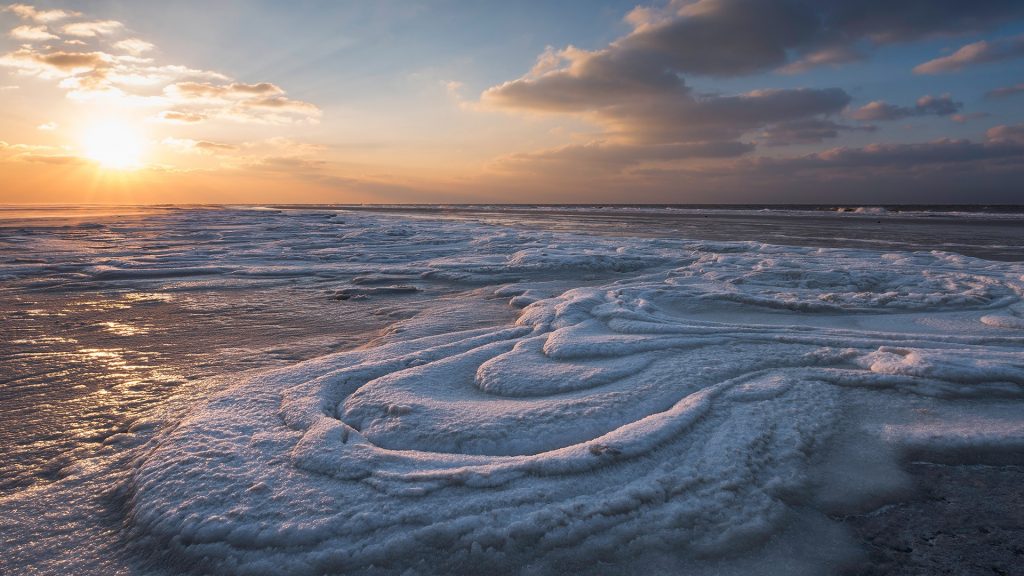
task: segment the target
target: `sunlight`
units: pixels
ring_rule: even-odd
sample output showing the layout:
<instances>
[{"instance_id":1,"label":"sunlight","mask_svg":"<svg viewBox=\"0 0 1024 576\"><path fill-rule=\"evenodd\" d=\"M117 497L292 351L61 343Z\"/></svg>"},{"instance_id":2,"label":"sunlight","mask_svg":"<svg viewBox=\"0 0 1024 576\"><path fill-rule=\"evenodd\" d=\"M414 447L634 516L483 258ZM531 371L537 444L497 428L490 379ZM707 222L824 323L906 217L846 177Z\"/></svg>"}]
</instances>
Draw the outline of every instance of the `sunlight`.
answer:
<instances>
[{"instance_id":1,"label":"sunlight","mask_svg":"<svg viewBox=\"0 0 1024 576\"><path fill-rule=\"evenodd\" d=\"M97 162L103 168L115 170L133 170L141 167L144 141L139 132L131 126L125 123L116 121L107 121L92 125L85 131L82 142L86 157Z\"/></svg>"}]
</instances>

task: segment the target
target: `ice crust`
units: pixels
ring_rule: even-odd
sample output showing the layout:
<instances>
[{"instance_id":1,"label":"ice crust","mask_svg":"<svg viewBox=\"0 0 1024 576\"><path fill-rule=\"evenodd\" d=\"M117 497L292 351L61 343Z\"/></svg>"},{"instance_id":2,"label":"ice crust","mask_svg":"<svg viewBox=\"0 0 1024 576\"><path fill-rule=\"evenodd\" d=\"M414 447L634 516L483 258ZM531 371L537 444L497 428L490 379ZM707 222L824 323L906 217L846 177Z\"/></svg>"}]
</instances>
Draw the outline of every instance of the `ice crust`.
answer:
<instances>
[{"instance_id":1,"label":"ice crust","mask_svg":"<svg viewBox=\"0 0 1024 576\"><path fill-rule=\"evenodd\" d=\"M900 455L970 461L977 447L988 460L1015 461L1024 445L1024 327L1021 323L1022 266L943 253L893 253L714 242L593 238L492 227L347 214L339 243L310 246L330 256L319 272L348 276L353 294L420 281L481 285L521 310L514 325L453 331L444 305L418 319L431 334L395 332L379 344L245 377L170 427L139 457L131 482L130 520L133 532L167 550L169 562L201 572L324 574L333 572L430 573L548 573L663 566L666 555L679 565L750 551L793 525L815 501L811 469L820 465L837 429L851 429L849 402L887 408L888 420L865 418L858 426ZM87 272L98 278L155 277L110 263ZM298 267L256 268L227 274L318 273ZM897 407L923 405L939 410L926 415ZM194 274L226 274L214 267L188 269ZM987 410L997 400L1010 408Z\"/></svg>"}]
</instances>

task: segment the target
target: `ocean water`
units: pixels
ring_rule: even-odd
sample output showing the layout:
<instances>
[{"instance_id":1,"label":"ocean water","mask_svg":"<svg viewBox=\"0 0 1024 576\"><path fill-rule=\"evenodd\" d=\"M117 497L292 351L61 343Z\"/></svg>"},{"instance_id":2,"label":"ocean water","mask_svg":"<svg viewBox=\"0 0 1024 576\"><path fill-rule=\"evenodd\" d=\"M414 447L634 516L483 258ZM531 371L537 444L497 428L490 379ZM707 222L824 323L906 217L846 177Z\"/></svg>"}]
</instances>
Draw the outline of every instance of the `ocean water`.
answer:
<instances>
[{"instance_id":1,"label":"ocean water","mask_svg":"<svg viewBox=\"0 0 1024 576\"><path fill-rule=\"evenodd\" d=\"M842 518L913 498L907 462L1002 467L1024 464L1024 213L1006 209L938 211L924 207L852 210L697 207L431 207L306 207L6 208L0 214L0 572L124 574L160 573L631 573L648 569L680 573L844 573L871 560Z\"/></svg>"}]
</instances>

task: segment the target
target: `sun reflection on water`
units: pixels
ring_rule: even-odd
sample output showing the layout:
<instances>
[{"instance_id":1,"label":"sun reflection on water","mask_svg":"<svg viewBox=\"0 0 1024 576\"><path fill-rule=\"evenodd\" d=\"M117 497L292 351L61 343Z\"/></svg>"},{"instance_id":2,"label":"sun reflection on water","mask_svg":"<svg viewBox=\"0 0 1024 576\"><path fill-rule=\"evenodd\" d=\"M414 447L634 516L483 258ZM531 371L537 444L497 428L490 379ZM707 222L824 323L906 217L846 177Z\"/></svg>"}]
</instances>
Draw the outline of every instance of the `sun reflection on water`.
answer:
<instances>
[{"instance_id":1,"label":"sun reflection on water","mask_svg":"<svg viewBox=\"0 0 1024 576\"><path fill-rule=\"evenodd\" d=\"M120 336L133 336L147 334L150 330L145 327L132 325L127 323L114 321L109 321L98 324L111 333Z\"/></svg>"}]
</instances>

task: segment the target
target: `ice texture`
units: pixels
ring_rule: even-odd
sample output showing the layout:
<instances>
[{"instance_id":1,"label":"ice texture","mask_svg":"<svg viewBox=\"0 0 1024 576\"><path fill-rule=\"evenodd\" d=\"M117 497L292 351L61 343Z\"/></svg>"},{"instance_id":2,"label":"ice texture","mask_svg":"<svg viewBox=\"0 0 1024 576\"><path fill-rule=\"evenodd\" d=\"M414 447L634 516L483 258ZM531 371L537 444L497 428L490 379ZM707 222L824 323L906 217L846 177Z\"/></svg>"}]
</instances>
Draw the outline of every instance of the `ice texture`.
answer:
<instances>
[{"instance_id":1,"label":"ice texture","mask_svg":"<svg viewBox=\"0 0 1024 576\"><path fill-rule=\"evenodd\" d=\"M986 460L1016 461L1024 444L1024 334L1021 330L1022 269L1020 264L992 262L940 252L894 253L737 243L595 238L500 228L347 214L340 246L311 246L326 258L322 267L231 270L227 274L349 274L344 296L415 292L415 281L490 285L486 292L521 310L514 325L457 330L447 304L416 318L418 329L394 331L376 345L242 378L163 432L138 459L130 485L131 531L166 550L171 562L202 572L322 574L332 572L432 573L540 573L666 565L664 558L689 566L754 550L798 521L817 526L804 509L826 499L813 488L838 431L856 428L897 454L966 461L983 451ZM156 278L163 269L134 270L126 262L89 269L94 278ZM173 268L180 275L226 274L220 267Z\"/></svg>"}]
</instances>

